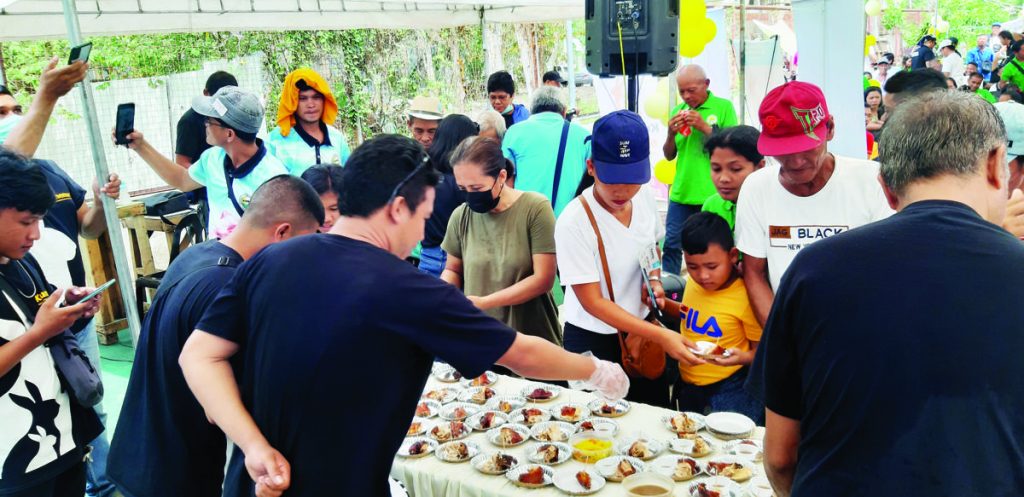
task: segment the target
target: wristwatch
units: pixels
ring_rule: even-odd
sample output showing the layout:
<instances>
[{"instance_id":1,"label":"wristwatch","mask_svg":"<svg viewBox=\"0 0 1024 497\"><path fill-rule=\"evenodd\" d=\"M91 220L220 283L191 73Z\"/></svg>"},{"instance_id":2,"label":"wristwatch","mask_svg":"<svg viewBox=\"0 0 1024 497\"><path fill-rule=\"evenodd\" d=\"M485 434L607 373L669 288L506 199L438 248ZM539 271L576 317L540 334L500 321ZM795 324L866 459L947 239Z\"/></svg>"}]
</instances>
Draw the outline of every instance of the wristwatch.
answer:
<instances>
[{"instance_id":1,"label":"wristwatch","mask_svg":"<svg viewBox=\"0 0 1024 497\"><path fill-rule=\"evenodd\" d=\"M661 282L661 280L660 276L656 275L650 275L648 278L648 280L653 282L654 281Z\"/></svg>"}]
</instances>

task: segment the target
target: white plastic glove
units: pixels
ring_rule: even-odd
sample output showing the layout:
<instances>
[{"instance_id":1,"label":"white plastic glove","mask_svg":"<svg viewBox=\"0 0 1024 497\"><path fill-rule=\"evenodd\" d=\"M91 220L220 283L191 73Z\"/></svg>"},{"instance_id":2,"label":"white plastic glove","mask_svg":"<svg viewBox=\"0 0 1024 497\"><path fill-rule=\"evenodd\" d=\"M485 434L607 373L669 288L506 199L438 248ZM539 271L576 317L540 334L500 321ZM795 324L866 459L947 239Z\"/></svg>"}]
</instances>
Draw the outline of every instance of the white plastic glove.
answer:
<instances>
[{"instance_id":1,"label":"white plastic glove","mask_svg":"<svg viewBox=\"0 0 1024 497\"><path fill-rule=\"evenodd\" d=\"M623 398L628 392L630 385L629 377L625 373L620 365L612 362L601 360L591 355L590 357L595 366L595 370L585 383L585 388L595 390L603 397L610 400L617 400Z\"/></svg>"}]
</instances>

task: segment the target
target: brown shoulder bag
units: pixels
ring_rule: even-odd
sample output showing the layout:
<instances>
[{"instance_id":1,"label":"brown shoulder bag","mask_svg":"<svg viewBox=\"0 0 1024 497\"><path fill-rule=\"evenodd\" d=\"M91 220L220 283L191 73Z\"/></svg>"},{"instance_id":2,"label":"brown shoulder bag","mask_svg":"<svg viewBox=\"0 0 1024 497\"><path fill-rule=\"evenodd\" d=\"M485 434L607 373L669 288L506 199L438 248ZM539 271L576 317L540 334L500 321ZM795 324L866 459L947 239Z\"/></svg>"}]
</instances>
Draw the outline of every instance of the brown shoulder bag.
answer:
<instances>
[{"instance_id":1,"label":"brown shoulder bag","mask_svg":"<svg viewBox=\"0 0 1024 497\"><path fill-rule=\"evenodd\" d=\"M641 377L654 380L662 376L666 366L666 354L663 348L653 340L637 335L631 335L620 330L618 334L622 356L622 365L628 376L635 377ZM599 254L609 299L613 302L615 301L610 272L602 236L591 208L585 198L581 195L579 199L588 217L596 236Z\"/></svg>"}]
</instances>

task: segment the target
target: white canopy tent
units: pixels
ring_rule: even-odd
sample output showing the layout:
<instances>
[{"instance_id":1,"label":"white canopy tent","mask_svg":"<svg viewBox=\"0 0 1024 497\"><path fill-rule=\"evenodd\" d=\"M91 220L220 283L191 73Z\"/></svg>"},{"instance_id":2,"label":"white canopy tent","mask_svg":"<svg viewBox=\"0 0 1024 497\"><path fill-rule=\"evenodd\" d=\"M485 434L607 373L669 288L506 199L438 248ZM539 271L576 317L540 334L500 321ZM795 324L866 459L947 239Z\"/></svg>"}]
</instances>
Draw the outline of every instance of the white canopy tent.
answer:
<instances>
[{"instance_id":1,"label":"white canopy tent","mask_svg":"<svg viewBox=\"0 0 1024 497\"><path fill-rule=\"evenodd\" d=\"M480 24L484 22L548 22L583 18L584 0L423 0L419 1L389 0L368 1L364 0L77 0L76 4L82 33L84 37L153 33L231 31L335 30L355 28L430 29ZM0 41L67 37L62 0L0 0Z\"/></svg>"},{"instance_id":2,"label":"white canopy tent","mask_svg":"<svg viewBox=\"0 0 1024 497\"><path fill-rule=\"evenodd\" d=\"M583 0L493 0L489 2L474 0L427 0L412 2L397 0L362 1L344 0L0 0L0 42L67 37L73 45L80 44L86 37L137 34L229 31L337 30L359 28L404 29L432 29L498 22L536 22L567 21L584 17ZM122 232L112 228L109 233L127 321L134 343L138 341L140 323L135 310L134 274L123 248ZM109 173L103 149L104 132L99 129L92 90L91 77L87 76L82 87L84 118L90 134L96 177L105 178ZM101 195L108 227L120 226L114 201ZM574 89L574 73L569 70L570 100ZM571 38L565 46L571 47Z\"/></svg>"}]
</instances>

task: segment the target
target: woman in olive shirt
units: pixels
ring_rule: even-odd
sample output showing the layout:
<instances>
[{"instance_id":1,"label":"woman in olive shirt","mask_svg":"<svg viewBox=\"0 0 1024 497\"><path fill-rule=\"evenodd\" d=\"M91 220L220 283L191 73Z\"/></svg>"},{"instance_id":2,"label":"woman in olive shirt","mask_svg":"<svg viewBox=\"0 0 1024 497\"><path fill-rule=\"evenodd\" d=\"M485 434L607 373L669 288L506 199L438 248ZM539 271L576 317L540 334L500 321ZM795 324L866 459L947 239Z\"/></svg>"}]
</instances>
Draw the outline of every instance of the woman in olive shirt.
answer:
<instances>
[{"instance_id":1,"label":"woman in olive shirt","mask_svg":"<svg viewBox=\"0 0 1024 497\"><path fill-rule=\"evenodd\" d=\"M506 185L512 165L505 158L497 141L488 138L470 137L452 153L451 162L458 187L466 192L466 202L452 213L442 247L449 255L441 278L460 288L477 307L516 330L561 344L561 336L556 307L551 292L556 270L554 232L555 220L551 204L541 194L519 191Z\"/></svg>"}]
</instances>

